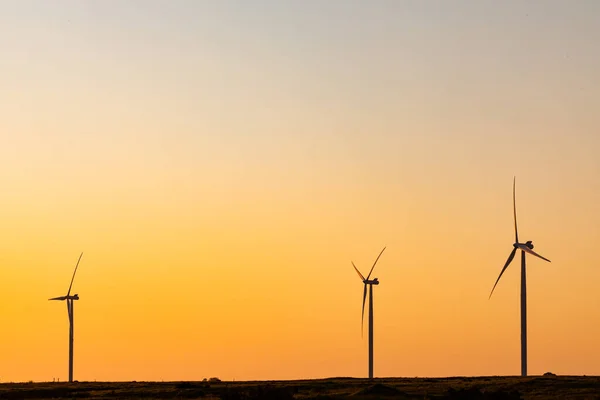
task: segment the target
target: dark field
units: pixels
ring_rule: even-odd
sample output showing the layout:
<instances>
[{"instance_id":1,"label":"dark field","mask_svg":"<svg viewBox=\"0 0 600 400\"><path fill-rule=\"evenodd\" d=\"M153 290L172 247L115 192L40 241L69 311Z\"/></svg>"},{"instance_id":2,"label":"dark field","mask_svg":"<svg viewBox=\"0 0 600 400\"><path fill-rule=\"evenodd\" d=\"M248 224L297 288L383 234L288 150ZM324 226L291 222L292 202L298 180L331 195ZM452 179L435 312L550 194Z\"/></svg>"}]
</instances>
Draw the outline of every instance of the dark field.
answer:
<instances>
[{"instance_id":1,"label":"dark field","mask_svg":"<svg viewBox=\"0 0 600 400\"><path fill-rule=\"evenodd\" d=\"M70 384L66 383L0 383L0 399L72 399L76 398L95 399L210 399L235 400L346 399L542 399L587 399L600 400L600 377L558 376L534 376L525 378L517 377L431 378L382 378L371 381L366 379L336 378L317 380L230 382L82 382Z\"/></svg>"}]
</instances>

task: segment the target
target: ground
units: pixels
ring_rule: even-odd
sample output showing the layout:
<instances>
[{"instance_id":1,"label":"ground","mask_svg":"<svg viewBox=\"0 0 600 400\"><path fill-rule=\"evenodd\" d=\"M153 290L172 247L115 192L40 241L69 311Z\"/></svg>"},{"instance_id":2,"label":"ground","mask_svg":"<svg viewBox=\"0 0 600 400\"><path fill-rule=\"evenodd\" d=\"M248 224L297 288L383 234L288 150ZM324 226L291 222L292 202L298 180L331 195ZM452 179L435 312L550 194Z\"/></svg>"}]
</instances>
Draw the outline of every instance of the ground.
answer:
<instances>
[{"instance_id":1,"label":"ground","mask_svg":"<svg viewBox=\"0 0 600 400\"><path fill-rule=\"evenodd\" d=\"M66 383L0 383L0 399L72 399L76 398L97 399L198 399L246 400L337 399L478 399L521 399L528 400L539 399L600 400L600 377L572 376L534 376L525 378L517 377L389 378L373 379L336 378L316 380L229 382L79 382L70 384Z\"/></svg>"}]
</instances>

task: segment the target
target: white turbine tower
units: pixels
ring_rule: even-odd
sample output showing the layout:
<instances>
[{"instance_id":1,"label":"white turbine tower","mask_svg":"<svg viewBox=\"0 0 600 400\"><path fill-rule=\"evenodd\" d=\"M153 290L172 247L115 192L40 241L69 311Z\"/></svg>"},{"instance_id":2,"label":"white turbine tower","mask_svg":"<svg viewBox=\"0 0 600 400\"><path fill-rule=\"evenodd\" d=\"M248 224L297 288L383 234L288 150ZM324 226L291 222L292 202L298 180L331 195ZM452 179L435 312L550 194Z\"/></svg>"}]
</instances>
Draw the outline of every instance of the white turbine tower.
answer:
<instances>
[{"instance_id":1,"label":"white turbine tower","mask_svg":"<svg viewBox=\"0 0 600 400\"><path fill-rule=\"evenodd\" d=\"M528 241L524 243L519 242L517 225L516 204L515 187L516 177L513 180L513 211L514 217L515 239L514 247L508 258L495 283L489 297L490 299L493 293L493 292L501 277L513 259L518 249L521 250L521 291L520 296L521 304L521 376L527 376L527 318L526 295L526 260L525 255L528 253L549 262L551 261L531 250L534 248L532 241Z\"/></svg>"},{"instance_id":2,"label":"white turbine tower","mask_svg":"<svg viewBox=\"0 0 600 400\"><path fill-rule=\"evenodd\" d=\"M73 300L79 300L78 294L70 295L71 290L76 272L80 261L83 254L82 252L77 262L72 278L68 291L66 296L56 297L48 300L66 301L68 313L69 321L69 382L73 382L73 349L74 329Z\"/></svg>"},{"instance_id":3,"label":"white turbine tower","mask_svg":"<svg viewBox=\"0 0 600 400\"><path fill-rule=\"evenodd\" d=\"M360 272L353 262L351 263L358 274L364 285L362 309L361 326L361 333L364 319L364 310L367 293L367 284L369 288L369 368L369 379L373 379L373 285L379 285L378 277L371 280L369 279L377 262L382 254L386 248L385 246L376 259L366 279Z\"/></svg>"}]
</instances>

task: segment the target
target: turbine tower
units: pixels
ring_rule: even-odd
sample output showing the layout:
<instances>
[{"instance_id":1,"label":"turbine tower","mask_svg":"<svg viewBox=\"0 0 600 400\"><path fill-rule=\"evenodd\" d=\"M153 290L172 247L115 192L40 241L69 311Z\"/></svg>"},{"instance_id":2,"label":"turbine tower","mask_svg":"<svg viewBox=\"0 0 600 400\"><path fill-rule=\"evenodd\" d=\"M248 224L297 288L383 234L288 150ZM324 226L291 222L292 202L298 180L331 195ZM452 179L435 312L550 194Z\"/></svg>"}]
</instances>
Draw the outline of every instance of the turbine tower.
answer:
<instances>
[{"instance_id":1,"label":"turbine tower","mask_svg":"<svg viewBox=\"0 0 600 400\"><path fill-rule=\"evenodd\" d=\"M77 262L67 294L64 296L52 298L48 299L51 300L66 301L68 313L69 321L69 382L73 382L73 345L74 331L73 300L79 300L78 294L70 295L70 294L74 279L78 266L84 252L82 252Z\"/></svg>"},{"instance_id":2,"label":"turbine tower","mask_svg":"<svg viewBox=\"0 0 600 400\"><path fill-rule=\"evenodd\" d=\"M364 315L364 310L367 293L367 286L369 286L369 379L373 379L373 285L378 285L379 283L378 278L369 279L376 264L386 247L385 246L376 259L366 279L360 272L353 262L351 263L358 274L364 285L362 308L361 325L361 334L362 334Z\"/></svg>"},{"instance_id":3,"label":"turbine tower","mask_svg":"<svg viewBox=\"0 0 600 400\"><path fill-rule=\"evenodd\" d=\"M493 292L501 277L513 259L518 249L521 250L521 291L520 295L521 317L521 376L527 376L527 318L526 295L526 253L528 253L549 262L551 261L533 251L534 246L531 240L524 243L519 242L517 224L515 188L516 177L513 180L513 211L514 217L515 239L514 247L508 258L495 283L490 294L489 298L491 298Z\"/></svg>"}]
</instances>

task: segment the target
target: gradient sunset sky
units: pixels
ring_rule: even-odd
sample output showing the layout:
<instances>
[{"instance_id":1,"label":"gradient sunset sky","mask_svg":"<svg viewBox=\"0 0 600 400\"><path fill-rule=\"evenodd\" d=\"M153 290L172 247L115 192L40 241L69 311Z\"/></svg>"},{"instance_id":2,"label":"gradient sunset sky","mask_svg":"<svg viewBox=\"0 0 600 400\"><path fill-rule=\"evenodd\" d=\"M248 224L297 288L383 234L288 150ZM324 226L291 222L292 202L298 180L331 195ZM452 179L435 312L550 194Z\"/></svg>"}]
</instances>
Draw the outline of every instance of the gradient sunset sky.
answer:
<instances>
[{"instance_id":1,"label":"gradient sunset sky","mask_svg":"<svg viewBox=\"0 0 600 400\"><path fill-rule=\"evenodd\" d=\"M85 251L73 289L81 298L75 305L75 380L111 380L288 379L367 375L367 340L360 332L362 285L350 263L352 259L365 274L380 250L387 245L374 274L382 282L375 290L375 376L517 375L520 371L519 263L507 269L491 300L487 297L513 245L512 180L516 176L520 237L553 263L528 258L529 374L600 374L600 56L600 1L355 0L21 1L0 0L0 321L0 381L67 379L68 325L66 305L46 299L65 294L79 252Z\"/></svg>"}]
</instances>

